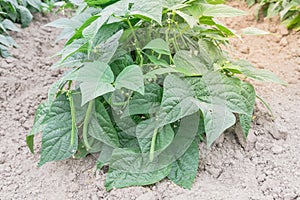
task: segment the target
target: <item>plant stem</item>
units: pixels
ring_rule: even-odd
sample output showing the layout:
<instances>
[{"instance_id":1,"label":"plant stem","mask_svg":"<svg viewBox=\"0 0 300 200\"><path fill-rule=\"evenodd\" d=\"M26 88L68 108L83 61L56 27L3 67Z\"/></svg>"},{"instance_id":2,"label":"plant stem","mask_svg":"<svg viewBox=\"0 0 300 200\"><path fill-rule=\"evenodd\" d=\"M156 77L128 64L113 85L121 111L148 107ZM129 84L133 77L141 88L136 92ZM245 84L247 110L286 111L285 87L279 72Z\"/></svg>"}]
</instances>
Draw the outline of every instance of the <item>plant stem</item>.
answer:
<instances>
[{"instance_id":1,"label":"plant stem","mask_svg":"<svg viewBox=\"0 0 300 200\"><path fill-rule=\"evenodd\" d=\"M138 40L137 36L131 23L129 19L127 19L127 22L133 35L134 39L134 45L136 48L137 53L140 58L140 66L142 66L144 61L143 56L141 53L141 51Z\"/></svg>"},{"instance_id":2,"label":"plant stem","mask_svg":"<svg viewBox=\"0 0 300 200\"><path fill-rule=\"evenodd\" d=\"M155 127L154 132L152 138L150 150L150 160L151 162L155 159L154 158L155 144L158 132L158 129L156 128Z\"/></svg>"},{"instance_id":3,"label":"plant stem","mask_svg":"<svg viewBox=\"0 0 300 200\"><path fill-rule=\"evenodd\" d=\"M71 90L70 92L68 92L69 99L71 112L72 122L71 138L71 146L75 145L74 144L75 137L76 125L76 114L73 98Z\"/></svg>"},{"instance_id":4,"label":"plant stem","mask_svg":"<svg viewBox=\"0 0 300 200\"><path fill-rule=\"evenodd\" d=\"M90 119L92 112L95 101L96 100L91 100L88 105L87 111L86 114L84 121L83 130L83 138L84 144L88 152L91 148L92 148L88 142L88 124L89 126Z\"/></svg>"}]
</instances>

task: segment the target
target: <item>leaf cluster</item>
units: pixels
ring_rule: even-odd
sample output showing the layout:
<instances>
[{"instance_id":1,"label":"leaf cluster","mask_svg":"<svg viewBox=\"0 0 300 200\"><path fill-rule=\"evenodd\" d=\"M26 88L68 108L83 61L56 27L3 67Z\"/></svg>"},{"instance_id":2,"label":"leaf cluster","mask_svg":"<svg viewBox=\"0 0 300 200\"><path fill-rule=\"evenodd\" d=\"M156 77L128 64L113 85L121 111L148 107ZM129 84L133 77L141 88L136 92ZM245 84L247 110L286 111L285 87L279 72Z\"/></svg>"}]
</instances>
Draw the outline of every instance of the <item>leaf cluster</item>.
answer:
<instances>
[{"instance_id":1,"label":"leaf cluster","mask_svg":"<svg viewBox=\"0 0 300 200\"><path fill-rule=\"evenodd\" d=\"M299 32L300 28L300 1L298 0L246 0L249 6L253 6L256 2L257 4L257 14L262 13L264 17L273 17L279 15L282 22L288 29L293 29Z\"/></svg>"},{"instance_id":2,"label":"leaf cluster","mask_svg":"<svg viewBox=\"0 0 300 200\"><path fill-rule=\"evenodd\" d=\"M105 165L109 165L109 171L107 175L105 185L108 190L136 185L146 185L155 183L167 177L175 183L185 188L191 188L197 172L199 157L198 142L205 141L209 147L226 129L234 125L238 119L246 138L249 130L256 96L253 86L244 80L250 78L262 81L272 81L283 83L271 73L264 70L258 70L245 61L230 59L219 46L228 43L228 38L235 35L234 31L219 23L214 17L231 17L245 14L243 11L224 5L219 1L191 0L160 1L137 0L101 1L88 0L78 2L79 9L78 15L70 19L64 18L48 24L64 29L59 37L67 40L66 45L58 54L61 58L52 68L68 68L67 73L50 88L47 102L38 107L33 128L26 140L32 153L34 135L42 131L42 151L39 166L51 161L61 160L72 157L79 158L92 154L97 156L97 167L101 168Z\"/></svg>"}]
</instances>

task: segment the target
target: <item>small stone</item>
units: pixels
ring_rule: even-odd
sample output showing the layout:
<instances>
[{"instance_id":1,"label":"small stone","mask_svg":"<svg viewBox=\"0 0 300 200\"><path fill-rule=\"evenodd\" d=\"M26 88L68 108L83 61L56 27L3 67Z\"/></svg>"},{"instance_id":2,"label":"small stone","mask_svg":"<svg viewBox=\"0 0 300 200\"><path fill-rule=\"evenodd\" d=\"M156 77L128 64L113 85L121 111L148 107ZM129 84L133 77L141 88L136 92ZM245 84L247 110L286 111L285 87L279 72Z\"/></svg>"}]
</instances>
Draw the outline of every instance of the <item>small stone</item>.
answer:
<instances>
[{"instance_id":1,"label":"small stone","mask_svg":"<svg viewBox=\"0 0 300 200\"><path fill-rule=\"evenodd\" d=\"M270 127L270 131L268 131L274 139L280 140L278 139L283 139L285 140L287 138L288 132L286 128L282 126L278 125L275 124L274 126Z\"/></svg>"},{"instance_id":2,"label":"small stone","mask_svg":"<svg viewBox=\"0 0 300 200\"><path fill-rule=\"evenodd\" d=\"M245 54L249 54L250 52L250 51L249 47L242 46L240 50L241 52L241 53Z\"/></svg>"},{"instance_id":3,"label":"small stone","mask_svg":"<svg viewBox=\"0 0 300 200\"><path fill-rule=\"evenodd\" d=\"M289 32L286 27L285 27L281 25L279 28L279 33L284 36L288 35L289 33Z\"/></svg>"},{"instance_id":4,"label":"small stone","mask_svg":"<svg viewBox=\"0 0 300 200\"><path fill-rule=\"evenodd\" d=\"M280 41L280 45L284 47L288 45L288 42L286 38L284 36Z\"/></svg>"},{"instance_id":5,"label":"small stone","mask_svg":"<svg viewBox=\"0 0 300 200\"><path fill-rule=\"evenodd\" d=\"M282 149L284 148L278 145L274 145L271 150L273 150L271 151L275 154L279 154L282 153L284 149Z\"/></svg>"}]
</instances>

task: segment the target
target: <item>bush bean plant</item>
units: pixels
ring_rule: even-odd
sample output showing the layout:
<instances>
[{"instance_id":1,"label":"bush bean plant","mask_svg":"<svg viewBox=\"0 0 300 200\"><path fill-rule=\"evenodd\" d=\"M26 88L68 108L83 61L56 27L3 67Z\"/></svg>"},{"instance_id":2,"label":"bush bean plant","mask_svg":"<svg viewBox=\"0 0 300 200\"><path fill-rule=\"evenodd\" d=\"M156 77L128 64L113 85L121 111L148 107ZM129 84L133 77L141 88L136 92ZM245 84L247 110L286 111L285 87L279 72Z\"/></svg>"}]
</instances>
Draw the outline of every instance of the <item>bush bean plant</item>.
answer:
<instances>
[{"instance_id":1,"label":"bush bean plant","mask_svg":"<svg viewBox=\"0 0 300 200\"><path fill-rule=\"evenodd\" d=\"M228 38L235 36L235 32L217 21L214 17L232 17L246 14L242 11L222 4L221 1L203 0L87 0L83 1L74 1L78 7L77 15L72 18L62 18L47 25L64 28L59 38L67 40L64 48L58 53L60 60L51 67L55 69L66 68L65 75L50 87L47 103L41 103L37 109L33 127L26 139L30 150L34 151L34 136L42 131L42 146L39 167L48 162L62 160L69 158L82 158L90 154L97 157L96 168L109 167L105 183L107 190L131 186L152 184L166 178L185 188L191 188L197 172L199 159L198 142L206 142L208 148L228 128L234 125L238 120L246 139L250 127L256 95L254 88L247 80L282 82L270 72L257 69L244 60L232 60L220 47L228 44Z\"/></svg>"},{"instance_id":2,"label":"bush bean plant","mask_svg":"<svg viewBox=\"0 0 300 200\"><path fill-rule=\"evenodd\" d=\"M256 2L257 4L257 11L262 13L264 17L273 17L277 15L279 15L282 22L288 29L293 29L299 32L300 28L300 0L246 0L249 6L253 6Z\"/></svg>"},{"instance_id":3,"label":"bush bean plant","mask_svg":"<svg viewBox=\"0 0 300 200\"><path fill-rule=\"evenodd\" d=\"M23 28L27 27L32 20L33 17L32 12L41 12L50 11L56 4L62 6L67 3L64 1L44 0L46 1L36 0L0 0L0 57L7 57L10 55L8 49L11 47L17 47L17 45L13 39L9 35L9 31L20 31L13 23L17 23L21 24L22 29Z\"/></svg>"}]
</instances>

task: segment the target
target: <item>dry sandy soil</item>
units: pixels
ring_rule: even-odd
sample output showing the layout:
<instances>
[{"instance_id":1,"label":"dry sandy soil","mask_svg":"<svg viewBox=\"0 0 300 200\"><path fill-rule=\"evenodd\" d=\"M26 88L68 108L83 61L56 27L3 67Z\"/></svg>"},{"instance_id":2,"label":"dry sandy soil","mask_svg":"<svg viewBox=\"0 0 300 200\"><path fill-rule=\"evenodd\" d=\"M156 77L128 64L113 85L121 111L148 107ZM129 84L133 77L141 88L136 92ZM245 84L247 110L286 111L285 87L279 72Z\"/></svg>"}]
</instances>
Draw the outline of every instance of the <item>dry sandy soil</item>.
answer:
<instances>
[{"instance_id":1,"label":"dry sandy soil","mask_svg":"<svg viewBox=\"0 0 300 200\"><path fill-rule=\"evenodd\" d=\"M257 93L265 99L273 109L274 117L257 101L254 120L247 144L239 140L233 130L229 130L211 149L207 149L201 144L199 148L201 155L198 173L192 189L186 190L179 187L166 180L148 187L136 187L114 190L108 194L105 190L103 184L105 175L103 171L95 171L95 160L92 156L81 160L68 160L48 164L40 168L36 168L39 158L40 138L36 138L36 145L37 153L33 156L26 147L25 137L32 126L35 109L39 103L46 100L48 87L60 76L61 72L47 70L53 62L49 57L56 53L64 45L53 43L59 31L42 26L55 18L50 16L36 16L35 20L29 27L14 35L21 48L12 50L13 57L6 59L0 58L0 200L19 199L108 199L136 199L140 200L173 199L183 200L210 199L252 199L269 200L273 199L300 200L300 114L300 32L287 32L283 27L279 26L277 20L267 20L258 23L252 15L232 20L225 20L225 24L233 28L238 29L249 26L255 26L278 34L273 35L254 37L246 37L243 42L236 39L232 40L231 54L237 57L248 59L259 67L271 70L290 84L286 87L268 83L256 83ZM237 7L246 8L239 2L231 4Z\"/></svg>"}]
</instances>

